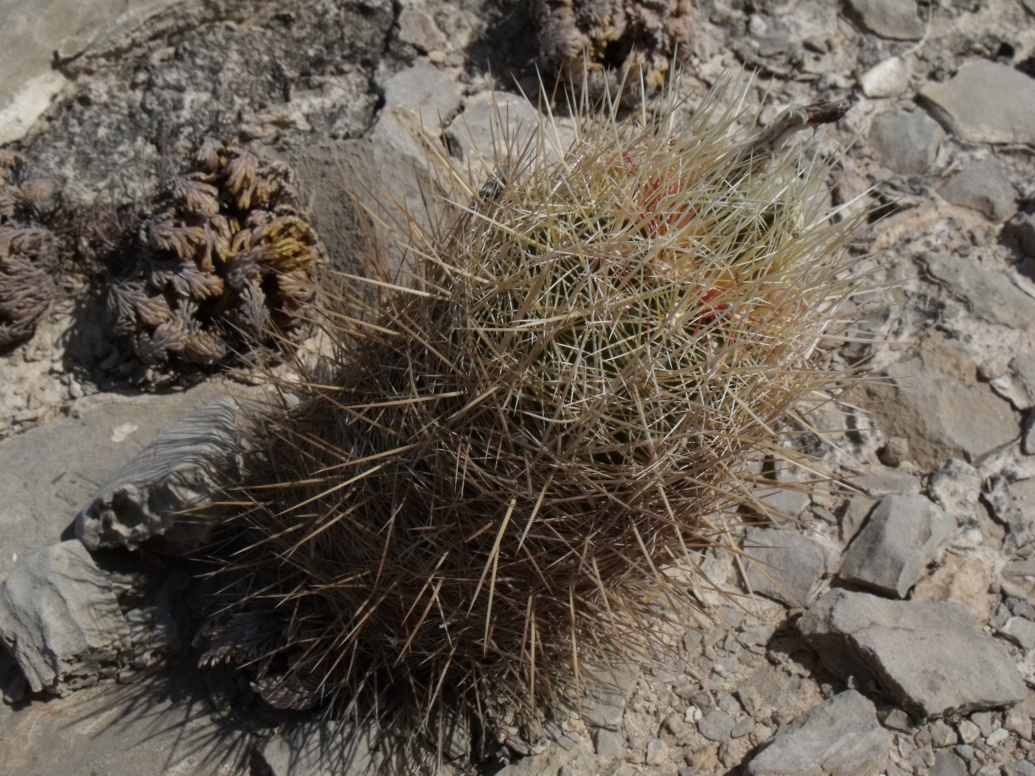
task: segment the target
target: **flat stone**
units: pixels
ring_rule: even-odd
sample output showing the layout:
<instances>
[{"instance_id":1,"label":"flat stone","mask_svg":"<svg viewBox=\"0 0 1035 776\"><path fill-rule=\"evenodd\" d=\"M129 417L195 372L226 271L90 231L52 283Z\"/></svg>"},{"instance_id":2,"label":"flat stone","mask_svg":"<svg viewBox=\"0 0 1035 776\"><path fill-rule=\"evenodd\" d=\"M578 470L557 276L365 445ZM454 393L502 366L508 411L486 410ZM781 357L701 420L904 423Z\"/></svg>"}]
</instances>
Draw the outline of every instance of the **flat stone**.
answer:
<instances>
[{"instance_id":1,"label":"flat stone","mask_svg":"<svg viewBox=\"0 0 1035 776\"><path fill-rule=\"evenodd\" d=\"M404 6L399 15L399 28L398 37L401 42L412 45L422 52L427 52L446 49L447 43L446 37L438 27L433 17L427 10L410 6Z\"/></svg>"},{"instance_id":2,"label":"flat stone","mask_svg":"<svg viewBox=\"0 0 1035 776\"><path fill-rule=\"evenodd\" d=\"M868 473L851 479L852 486L873 497L881 497L894 494L920 494L922 487L920 479L915 475L908 472L888 467L873 467Z\"/></svg>"},{"instance_id":3,"label":"flat stone","mask_svg":"<svg viewBox=\"0 0 1035 776\"><path fill-rule=\"evenodd\" d=\"M894 363L886 371L893 385L870 385L864 390L873 397L869 406L884 434L907 437L913 459L921 466L932 470L949 458L961 458L974 462L1015 440L1020 434L1019 423L1009 403L998 398L986 384L977 382L972 365L962 363L949 375L935 367L941 356L942 345L935 345L932 353L922 350L920 357Z\"/></svg>"},{"instance_id":4,"label":"flat stone","mask_svg":"<svg viewBox=\"0 0 1035 776\"><path fill-rule=\"evenodd\" d=\"M820 578L828 569L828 557L821 546L794 531L753 527L748 530L744 545L747 582L753 592L766 596L792 607L802 607L808 603Z\"/></svg>"},{"instance_id":5,"label":"flat stone","mask_svg":"<svg viewBox=\"0 0 1035 776\"><path fill-rule=\"evenodd\" d=\"M964 64L952 79L946 82L928 84L921 93L934 118L950 132L964 140L980 143L1020 143L1035 144L1035 80L1007 65L984 60Z\"/></svg>"},{"instance_id":6,"label":"flat stone","mask_svg":"<svg viewBox=\"0 0 1035 776\"><path fill-rule=\"evenodd\" d=\"M935 762L930 772L931 776L966 776L969 772L967 768L966 763L953 753L942 750L935 752Z\"/></svg>"},{"instance_id":7,"label":"flat stone","mask_svg":"<svg viewBox=\"0 0 1035 776\"><path fill-rule=\"evenodd\" d=\"M77 512L120 467L178 419L195 408L226 395L225 384L213 380L181 393L136 397L129 399L107 395L82 400L76 404L77 416L61 418L0 443L0 469L4 474L0 481L0 580L4 577L18 560L31 552L54 544L71 524Z\"/></svg>"},{"instance_id":8,"label":"flat stone","mask_svg":"<svg viewBox=\"0 0 1035 776\"><path fill-rule=\"evenodd\" d=\"M1000 630L1000 632L1024 649L1029 650L1035 649L1035 622L1022 617L1018 617L1014 616L1009 618Z\"/></svg>"},{"instance_id":9,"label":"flat stone","mask_svg":"<svg viewBox=\"0 0 1035 776\"><path fill-rule=\"evenodd\" d=\"M1022 547L1035 540L1035 479L1028 479L1011 482L1004 476L997 476L983 494L984 499L991 509L997 521L1006 526L1012 547Z\"/></svg>"},{"instance_id":10,"label":"flat stone","mask_svg":"<svg viewBox=\"0 0 1035 776\"><path fill-rule=\"evenodd\" d=\"M412 111L419 115L424 124L430 129L438 128L448 123L461 107L461 95L456 83L439 69L427 64L418 63L393 75L382 84L385 108L400 108Z\"/></svg>"},{"instance_id":11,"label":"flat stone","mask_svg":"<svg viewBox=\"0 0 1035 776\"><path fill-rule=\"evenodd\" d=\"M1022 600L1035 600L1035 555L1025 559L1012 561L1006 564L1000 572L1000 585L1004 593Z\"/></svg>"},{"instance_id":12,"label":"flat stone","mask_svg":"<svg viewBox=\"0 0 1035 776\"><path fill-rule=\"evenodd\" d=\"M705 714L698 724L699 733L706 738L717 743L725 743L731 739L735 721L730 715L720 709L713 709Z\"/></svg>"},{"instance_id":13,"label":"flat stone","mask_svg":"<svg viewBox=\"0 0 1035 776\"><path fill-rule=\"evenodd\" d=\"M987 563L978 558L969 557L948 553L944 564L927 577L918 582L910 598L915 601L947 601L957 603L967 609L978 623L988 621L991 607L990 597L988 591L992 582L993 572Z\"/></svg>"},{"instance_id":14,"label":"flat stone","mask_svg":"<svg viewBox=\"0 0 1035 776\"><path fill-rule=\"evenodd\" d=\"M959 172L937 186L936 190L939 195L952 204L978 211L992 221L1002 221L1015 210L1017 191L1009 181L1006 166L999 160L993 157L966 163Z\"/></svg>"},{"instance_id":15,"label":"flat stone","mask_svg":"<svg viewBox=\"0 0 1035 776\"><path fill-rule=\"evenodd\" d=\"M924 25L917 13L916 3L911 0L849 0L849 5L867 29L885 38L896 40L918 40L923 36Z\"/></svg>"},{"instance_id":16,"label":"flat stone","mask_svg":"<svg viewBox=\"0 0 1035 776\"><path fill-rule=\"evenodd\" d=\"M955 520L926 497L894 495L883 499L871 514L867 522L846 551L839 575L841 579L868 587L879 592L903 598L922 576L927 565L955 527Z\"/></svg>"},{"instance_id":17,"label":"flat stone","mask_svg":"<svg viewBox=\"0 0 1035 776\"><path fill-rule=\"evenodd\" d=\"M963 300L972 313L981 320L1023 330L1029 327L1035 319L1035 300L1020 289L1003 272L986 270L970 258L931 252L926 252L921 258L932 276L946 287L955 296Z\"/></svg>"},{"instance_id":18,"label":"flat stone","mask_svg":"<svg viewBox=\"0 0 1035 776\"><path fill-rule=\"evenodd\" d=\"M869 141L882 165L900 174L909 175L924 173L936 159L939 146L946 136L939 124L923 112L896 111L879 115L875 118L869 134Z\"/></svg>"},{"instance_id":19,"label":"flat stone","mask_svg":"<svg viewBox=\"0 0 1035 776\"><path fill-rule=\"evenodd\" d=\"M212 521L184 514L217 498L222 488L241 477L244 471L243 452L240 446L243 419L236 401L226 399L209 404L179 420L134 457L100 488L96 495L78 514L75 525L76 536L90 550L121 548L135 550L146 544L152 550L170 554L178 554L201 547L208 539Z\"/></svg>"},{"instance_id":20,"label":"flat stone","mask_svg":"<svg viewBox=\"0 0 1035 776\"><path fill-rule=\"evenodd\" d=\"M360 730L331 721L304 723L289 727L284 734L272 736L256 748L256 757L267 769L263 772L276 776L294 776L299 773L308 776L335 776L346 773L357 776L374 776L383 765L376 733L369 730Z\"/></svg>"},{"instance_id":21,"label":"flat stone","mask_svg":"<svg viewBox=\"0 0 1035 776\"><path fill-rule=\"evenodd\" d=\"M130 628L120 608L108 576L99 569L81 542L70 540L33 553L14 566L0 589L0 639L13 654L33 692L45 691L60 694L91 684L100 676L113 673L115 663L131 649Z\"/></svg>"},{"instance_id":22,"label":"flat stone","mask_svg":"<svg viewBox=\"0 0 1035 776\"><path fill-rule=\"evenodd\" d=\"M856 681L876 680L897 705L911 713L933 717L1010 705L1025 698L1026 687L1011 657L996 641L980 634L972 617L963 607L952 603L924 603L886 600L869 594L835 590L823 595L799 621L798 628L832 673L845 679L854 676Z\"/></svg>"},{"instance_id":23,"label":"flat stone","mask_svg":"<svg viewBox=\"0 0 1035 776\"><path fill-rule=\"evenodd\" d=\"M855 690L848 690L831 698L779 730L771 743L748 763L745 772L751 776L875 776L883 770L887 763L890 736L878 721L873 703Z\"/></svg>"},{"instance_id":24,"label":"flat stone","mask_svg":"<svg viewBox=\"0 0 1035 776\"><path fill-rule=\"evenodd\" d=\"M618 732L604 728L597 728L593 734L593 741L596 754L601 757L615 758L624 757L627 752L627 748L624 735Z\"/></svg>"},{"instance_id":25,"label":"flat stone","mask_svg":"<svg viewBox=\"0 0 1035 776\"><path fill-rule=\"evenodd\" d=\"M867 70L859 78L860 86L865 96L872 98L885 98L899 95L905 92L909 85L910 73L910 67L903 59L894 56L880 62Z\"/></svg>"}]
</instances>

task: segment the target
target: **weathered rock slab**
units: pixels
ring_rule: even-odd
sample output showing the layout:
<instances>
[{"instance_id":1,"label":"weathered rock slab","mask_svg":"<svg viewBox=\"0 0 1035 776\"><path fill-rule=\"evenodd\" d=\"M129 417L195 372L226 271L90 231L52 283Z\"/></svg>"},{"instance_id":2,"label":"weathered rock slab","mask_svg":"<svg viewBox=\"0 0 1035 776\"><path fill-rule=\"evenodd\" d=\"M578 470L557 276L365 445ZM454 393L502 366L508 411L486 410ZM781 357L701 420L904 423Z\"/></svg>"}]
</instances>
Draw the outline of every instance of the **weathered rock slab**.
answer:
<instances>
[{"instance_id":1,"label":"weathered rock slab","mask_svg":"<svg viewBox=\"0 0 1035 776\"><path fill-rule=\"evenodd\" d=\"M892 495L883 499L873 511L864 527L856 536L846 552L839 575L843 580L866 586L879 592L903 598L922 576L927 565L955 527L955 520L924 496Z\"/></svg>"},{"instance_id":2,"label":"weathered rock slab","mask_svg":"<svg viewBox=\"0 0 1035 776\"><path fill-rule=\"evenodd\" d=\"M799 621L799 629L830 671L841 677L855 677L860 680L876 679L892 699L906 710L930 717L1010 705L1025 698L1026 687L1013 661L1003 647L978 632L974 621L963 607L950 603L919 603L908 601L891 601L868 594L836 590L823 595Z\"/></svg>"},{"instance_id":3,"label":"weathered rock slab","mask_svg":"<svg viewBox=\"0 0 1035 776\"><path fill-rule=\"evenodd\" d=\"M135 550L146 542L154 549L174 553L195 549L206 541L211 524L186 512L192 508L205 504L243 472L244 464L239 445L242 421L238 405L232 400L226 399L209 404L181 419L140 452L111 478L76 518L75 531L80 541L91 550L120 547Z\"/></svg>"},{"instance_id":4,"label":"weathered rock slab","mask_svg":"<svg viewBox=\"0 0 1035 776\"><path fill-rule=\"evenodd\" d=\"M905 175L924 173L936 159L939 146L946 135L938 123L922 112L899 111L880 115L874 120L869 136L869 140L882 164L895 172Z\"/></svg>"},{"instance_id":5,"label":"weathered rock slab","mask_svg":"<svg viewBox=\"0 0 1035 776\"><path fill-rule=\"evenodd\" d=\"M810 539L792 531L754 527L749 529L745 541L745 562L747 569L747 581L752 591L793 607L801 607L808 603L818 581L828 568L828 558L822 547Z\"/></svg>"},{"instance_id":6,"label":"weathered rock slab","mask_svg":"<svg viewBox=\"0 0 1035 776\"><path fill-rule=\"evenodd\" d=\"M867 29L885 38L897 40L917 40L923 35L924 25L918 15L916 4L910 0L849 0L849 5Z\"/></svg>"},{"instance_id":7,"label":"weathered rock slab","mask_svg":"<svg viewBox=\"0 0 1035 776\"><path fill-rule=\"evenodd\" d=\"M1035 144L1035 79L1005 64L982 60L964 64L948 82L928 84L921 92L935 118L954 134L964 140L981 143L1020 143Z\"/></svg>"},{"instance_id":8,"label":"weathered rock slab","mask_svg":"<svg viewBox=\"0 0 1035 776\"><path fill-rule=\"evenodd\" d=\"M1005 165L994 157L966 163L960 171L937 187L938 193L950 203L978 211L991 220L1000 221L1010 215L1015 208L1017 191L1010 183Z\"/></svg>"},{"instance_id":9,"label":"weathered rock slab","mask_svg":"<svg viewBox=\"0 0 1035 776\"><path fill-rule=\"evenodd\" d=\"M108 576L98 567L80 542L74 540L57 544L26 557L11 571L0 590L0 638L16 658L33 692L48 691L60 694L94 682L97 676L113 671L117 662L131 647L130 629L119 605Z\"/></svg>"},{"instance_id":10,"label":"weathered rock slab","mask_svg":"<svg viewBox=\"0 0 1035 776\"><path fill-rule=\"evenodd\" d=\"M849 690L833 697L781 729L770 744L751 760L745 771L751 776L875 776L886 767L890 738L888 732L879 724L873 702L854 690Z\"/></svg>"},{"instance_id":11,"label":"weathered rock slab","mask_svg":"<svg viewBox=\"0 0 1035 776\"><path fill-rule=\"evenodd\" d=\"M930 274L956 296L963 300L974 315L984 321L1020 329L1027 328L1035 318L1035 300L1020 289L1003 273L986 270L974 261L965 257L929 252L922 257Z\"/></svg>"}]
</instances>

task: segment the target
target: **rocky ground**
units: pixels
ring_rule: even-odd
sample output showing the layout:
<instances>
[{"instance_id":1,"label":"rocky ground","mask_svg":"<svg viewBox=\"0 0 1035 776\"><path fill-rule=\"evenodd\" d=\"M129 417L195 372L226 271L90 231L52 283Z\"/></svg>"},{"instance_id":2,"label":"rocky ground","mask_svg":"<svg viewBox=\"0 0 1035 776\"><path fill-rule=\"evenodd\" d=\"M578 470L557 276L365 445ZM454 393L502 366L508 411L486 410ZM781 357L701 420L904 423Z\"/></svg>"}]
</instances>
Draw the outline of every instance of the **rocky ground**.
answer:
<instances>
[{"instance_id":1,"label":"rocky ground","mask_svg":"<svg viewBox=\"0 0 1035 776\"><path fill-rule=\"evenodd\" d=\"M881 378L853 389L815 422L829 431L813 450L855 489L775 490L767 499L792 521L739 533L749 558L712 554L702 561L718 592L703 592L698 622L687 623L678 661L631 671L550 727L544 751L481 767L502 774L902 774L1030 776L1035 773L1035 7L1031 0L698 1L691 14L693 40L683 52L686 89L701 93L732 68L757 71L750 98L766 121L789 104L851 94L853 110L818 139L820 152L836 160L832 200L874 209L855 249L886 306L868 324L879 344L847 349L844 360L868 358ZM178 419L222 396L248 392L248 375L203 374L165 386L106 335L100 313L91 225L150 192L202 132L229 135L293 165L333 262L349 269L358 227L342 189L381 190L417 210L421 199L419 135L442 136L467 160L490 152L491 85L513 124L537 120L514 86L533 87L538 43L524 2L413 0L156 0L14 1L0 35L0 143L23 154L34 174L62 182L64 212L79 214L56 226L63 247L58 296L30 341L0 356L0 580L0 631L42 640L41 660L1 653L0 763L9 774L320 774L346 771L324 743L341 733L313 723L294 729L258 711L230 675L193 671L183 573L144 553L132 563L83 550L69 526L81 508L113 497L123 465L166 499L170 472L154 462L194 427L168 432ZM118 663L112 641L133 646L136 664ZM361 763L368 742L353 737L351 757ZM162 584L143 593L134 584L159 576Z\"/></svg>"}]
</instances>

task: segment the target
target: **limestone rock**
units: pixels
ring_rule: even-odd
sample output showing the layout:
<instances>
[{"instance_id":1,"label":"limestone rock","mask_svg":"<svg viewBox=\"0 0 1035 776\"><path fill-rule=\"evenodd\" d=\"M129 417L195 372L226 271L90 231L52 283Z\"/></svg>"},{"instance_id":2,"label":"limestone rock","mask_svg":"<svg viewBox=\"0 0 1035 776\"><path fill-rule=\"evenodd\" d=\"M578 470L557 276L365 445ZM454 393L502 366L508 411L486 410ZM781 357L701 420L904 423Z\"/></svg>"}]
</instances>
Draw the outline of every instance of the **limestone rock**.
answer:
<instances>
[{"instance_id":1,"label":"limestone rock","mask_svg":"<svg viewBox=\"0 0 1035 776\"><path fill-rule=\"evenodd\" d=\"M839 576L846 581L863 585L882 593L904 597L922 576L927 565L955 527L954 519L924 496L895 496L884 498L870 516L866 524L853 540L844 557Z\"/></svg>"},{"instance_id":2,"label":"limestone rock","mask_svg":"<svg viewBox=\"0 0 1035 776\"><path fill-rule=\"evenodd\" d=\"M91 550L120 547L135 550L146 542L153 549L168 552L178 552L199 547L208 537L210 524L183 513L213 499L227 483L243 472L243 462L238 448L240 431L239 407L234 401L227 399L209 404L180 420L139 453L110 479L75 519L76 536Z\"/></svg>"},{"instance_id":3,"label":"limestone rock","mask_svg":"<svg viewBox=\"0 0 1035 776\"><path fill-rule=\"evenodd\" d=\"M922 257L929 273L947 288L954 295L962 299L975 316L985 321L1020 329L1027 328L1035 318L1035 301L1014 284L1005 274L985 269L971 259L927 251Z\"/></svg>"},{"instance_id":4,"label":"limestone rock","mask_svg":"<svg viewBox=\"0 0 1035 776\"><path fill-rule=\"evenodd\" d=\"M11 570L0 591L0 638L18 662L33 692L48 691L61 694L93 683L98 676L113 672L116 663L131 647L130 628L120 608L108 576L98 568L90 555L80 542L73 540L55 545L28 556Z\"/></svg>"},{"instance_id":5,"label":"limestone rock","mask_svg":"<svg viewBox=\"0 0 1035 776\"><path fill-rule=\"evenodd\" d=\"M924 25L917 13L916 3L911 0L849 0L849 5L867 29L885 38L896 40L919 40L923 34Z\"/></svg>"},{"instance_id":6,"label":"limestone rock","mask_svg":"<svg viewBox=\"0 0 1035 776\"><path fill-rule=\"evenodd\" d=\"M860 86L865 96L872 98L882 98L896 96L902 94L909 87L910 70L909 66L901 57L890 57L865 71L859 78Z\"/></svg>"},{"instance_id":7,"label":"limestone rock","mask_svg":"<svg viewBox=\"0 0 1035 776\"><path fill-rule=\"evenodd\" d=\"M908 601L889 601L869 594L835 590L823 595L798 622L799 630L820 656L825 666L837 676L864 681L874 679L901 708L929 717L1004 706L1023 700L1027 690L1014 662L1000 645L979 633L972 618L963 607L950 603L919 603Z\"/></svg>"},{"instance_id":8,"label":"limestone rock","mask_svg":"<svg viewBox=\"0 0 1035 776\"><path fill-rule=\"evenodd\" d=\"M823 549L813 541L793 531L752 527L747 534L744 547L748 583L752 591L794 607L806 606L820 577L828 570L828 559Z\"/></svg>"},{"instance_id":9,"label":"limestone rock","mask_svg":"<svg viewBox=\"0 0 1035 776\"><path fill-rule=\"evenodd\" d=\"M745 770L751 776L875 776L883 770L887 762L890 736L879 723L873 703L855 690L849 690L833 697L781 729L770 744L752 759Z\"/></svg>"},{"instance_id":10,"label":"limestone rock","mask_svg":"<svg viewBox=\"0 0 1035 776\"><path fill-rule=\"evenodd\" d=\"M882 164L895 172L905 175L924 173L936 159L938 148L946 135L940 126L926 114L919 112L897 111L876 116L870 132L869 140Z\"/></svg>"},{"instance_id":11,"label":"limestone rock","mask_svg":"<svg viewBox=\"0 0 1035 776\"><path fill-rule=\"evenodd\" d=\"M964 64L952 79L943 83L932 83L923 89L922 94L935 118L952 133L964 140L980 143L1020 143L1035 144L1035 79L1004 64L984 60Z\"/></svg>"},{"instance_id":12,"label":"limestone rock","mask_svg":"<svg viewBox=\"0 0 1035 776\"><path fill-rule=\"evenodd\" d=\"M992 221L1002 221L1014 210L1017 193L1016 189L1010 184L1006 169L1002 162L995 158L989 158L968 163L957 173L937 187L937 193L950 203L979 211Z\"/></svg>"}]
</instances>

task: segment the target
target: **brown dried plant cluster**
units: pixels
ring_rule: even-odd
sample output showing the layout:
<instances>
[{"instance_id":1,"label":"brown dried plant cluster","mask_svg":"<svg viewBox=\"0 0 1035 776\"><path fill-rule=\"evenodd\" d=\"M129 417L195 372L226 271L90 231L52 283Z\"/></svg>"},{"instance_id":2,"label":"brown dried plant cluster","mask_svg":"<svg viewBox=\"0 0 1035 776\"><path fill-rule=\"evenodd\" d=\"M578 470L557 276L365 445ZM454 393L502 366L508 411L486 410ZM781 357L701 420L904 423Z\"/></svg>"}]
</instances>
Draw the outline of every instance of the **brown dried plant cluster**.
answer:
<instances>
[{"instance_id":1,"label":"brown dried plant cluster","mask_svg":"<svg viewBox=\"0 0 1035 776\"><path fill-rule=\"evenodd\" d=\"M58 263L54 233L37 222L41 211L48 208L55 196L55 187L46 179L30 178L25 175L21 157L13 152L0 150L0 349L9 347L32 336L39 318L46 312L56 293L55 273Z\"/></svg>"},{"instance_id":2,"label":"brown dried plant cluster","mask_svg":"<svg viewBox=\"0 0 1035 776\"><path fill-rule=\"evenodd\" d=\"M302 318L314 296L313 281L325 258L325 248L299 208L299 197L287 166L262 160L252 152L229 142L206 138L193 156L193 169L174 178L161 193L150 216L141 225L124 274L109 287L106 304L113 331L128 340L137 356L147 364L173 359L196 364L214 364L258 347L293 338L307 329Z\"/></svg>"},{"instance_id":3,"label":"brown dried plant cluster","mask_svg":"<svg viewBox=\"0 0 1035 776\"><path fill-rule=\"evenodd\" d=\"M691 3L687 0L661 0L657 3L638 0L531 0L530 11L537 28L541 58L568 80L580 85L589 68L587 83L592 94L615 93L624 72L631 68L640 76L651 91L664 84L678 50L687 47L691 38Z\"/></svg>"},{"instance_id":4,"label":"brown dried plant cluster","mask_svg":"<svg viewBox=\"0 0 1035 776\"><path fill-rule=\"evenodd\" d=\"M744 137L727 95L713 95L688 117L672 86L656 113L625 122L584 112L574 146L550 149L548 130L501 149L493 187L453 179L453 217L425 231L404 215L398 221L415 277L409 282L368 278L381 297L375 307L358 291L330 301L328 330L338 350L299 384L284 386L287 401L258 413L249 442L265 454L265 469L243 489L240 543L233 561L238 599L224 609L206 660L248 664L264 697L292 708L333 700L359 714L410 710L402 718L434 740L448 720L475 718L504 741L511 721L533 719L572 694L599 668L651 653L658 643L653 628L691 605L686 585L668 572L723 540L723 520L752 502L747 465L761 455L785 458L778 432L801 402L838 383L839 376L822 368L817 355L843 336L847 302L856 289L842 248L855 223L825 209L825 164L800 152L777 151L788 133L839 117L841 105L791 111L762 133Z\"/></svg>"}]
</instances>

